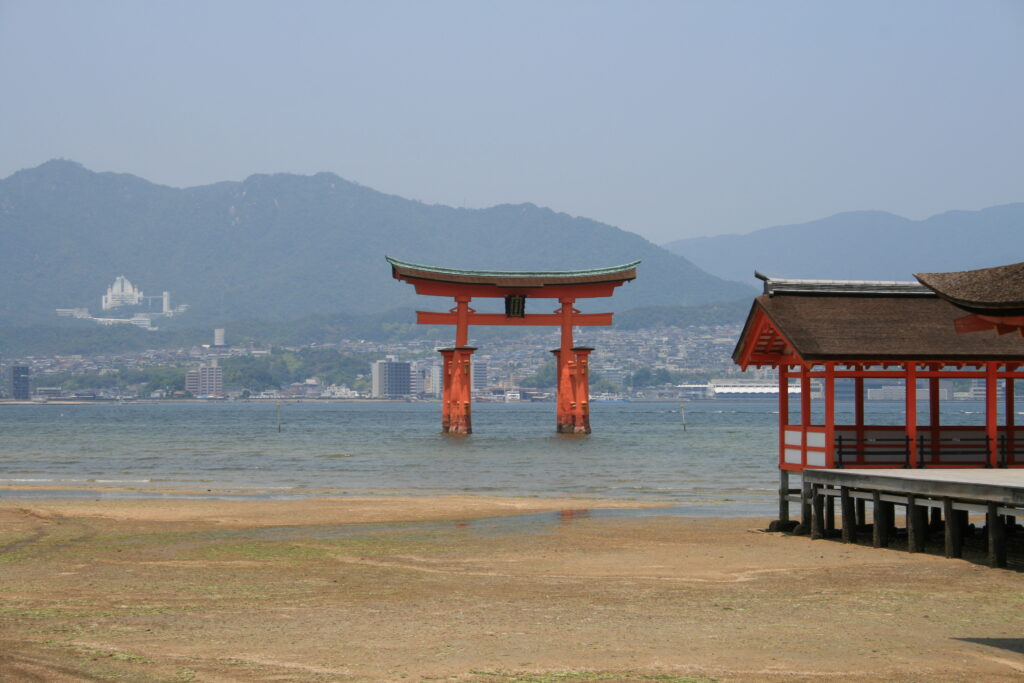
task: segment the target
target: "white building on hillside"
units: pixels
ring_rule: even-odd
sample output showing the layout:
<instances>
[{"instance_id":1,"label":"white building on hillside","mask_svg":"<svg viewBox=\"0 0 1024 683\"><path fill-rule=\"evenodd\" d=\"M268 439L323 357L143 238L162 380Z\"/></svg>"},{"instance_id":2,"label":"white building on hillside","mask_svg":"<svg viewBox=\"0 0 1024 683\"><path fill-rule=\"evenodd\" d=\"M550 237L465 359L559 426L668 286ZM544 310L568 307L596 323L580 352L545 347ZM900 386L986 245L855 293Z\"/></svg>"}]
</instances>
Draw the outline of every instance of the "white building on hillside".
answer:
<instances>
[{"instance_id":1,"label":"white building on hillside","mask_svg":"<svg viewBox=\"0 0 1024 683\"><path fill-rule=\"evenodd\" d=\"M117 277L112 285L108 287L106 295L102 296L102 310L109 310L123 306L130 305L138 305L143 303L144 297L143 290L135 288L129 280L123 275Z\"/></svg>"}]
</instances>

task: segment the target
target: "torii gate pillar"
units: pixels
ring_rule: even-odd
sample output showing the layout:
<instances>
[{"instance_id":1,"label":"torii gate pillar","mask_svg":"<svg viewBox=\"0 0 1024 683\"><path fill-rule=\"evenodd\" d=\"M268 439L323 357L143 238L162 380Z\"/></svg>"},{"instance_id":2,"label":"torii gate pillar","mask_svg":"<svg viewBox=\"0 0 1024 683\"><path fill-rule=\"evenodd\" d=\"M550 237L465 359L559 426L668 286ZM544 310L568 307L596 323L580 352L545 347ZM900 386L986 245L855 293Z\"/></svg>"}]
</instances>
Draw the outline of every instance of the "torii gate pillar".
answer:
<instances>
[{"instance_id":1,"label":"torii gate pillar","mask_svg":"<svg viewBox=\"0 0 1024 683\"><path fill-rule=\"evenodd\" d=\"M471 409L471 355L476 349L470 345L452 348L440 349L443 358L442 419L442 433L470 434L472 430Z\"/></svg>"},{"instance_id":2,"label":"torii gate pillar","mask_svg":"<svg viewBox=\"0 0 1024 683\"><path fill-rule=\"evenodd\" d=\"M578 434L591 434L589 415L589 397L588 356L593 349L589 347L574 347L573 342L573 315L579 313L573 306L575 298L564 297L559 299L561 306L560 312L561 340L560 348L552 351L556 358L557 376L556 419L556 429L557 433Z\"/></svg>"},{"instance_id":3,"label":"torii gate pillar","mask_svg":"<svg viewBox=\"0 0 1024 683\"><path fill-rule=\"evenodd\" d=\"M553 350L557 365L556 432L567 434L591 434L589 395L589 366L588 356L594 349L590 347L571 347L566 354L561 348Z\"/></svg>"},{"instance_id":4,"label":"torii gate pillar","mask_svg":"<svg viewBox=\"0 0 1024 683\"><path fill-rule=\"evenodd\" d=\"M635 278L638 261L617 267L579 271L518 272L512 271L471 271L411 264L385 257L392 267L393 277L413 284L418 294L452 297L457 305L446 313L417 312L417 323L422 324L451 324L456 326L455 346L439 350L443 357L442 432L450 434L470 434L472 430L471 410L472 394L471 356L476 349L468 345L468 325L534 325L559 326L561 330L560 348L554 351L557 365L557 393L556 428L559 433L588 435L591 431L589 409L589 355L593 349L573 345L573 327L579 325L611 325L612 313L584 314L573 307L577 298L610 297L616 287ZM505 314L478 313L469 306L473 297L505 298ZM560 308L551 314L525 312L527 298L554 298L559 300Z\"/></svg>"}]
</instances>

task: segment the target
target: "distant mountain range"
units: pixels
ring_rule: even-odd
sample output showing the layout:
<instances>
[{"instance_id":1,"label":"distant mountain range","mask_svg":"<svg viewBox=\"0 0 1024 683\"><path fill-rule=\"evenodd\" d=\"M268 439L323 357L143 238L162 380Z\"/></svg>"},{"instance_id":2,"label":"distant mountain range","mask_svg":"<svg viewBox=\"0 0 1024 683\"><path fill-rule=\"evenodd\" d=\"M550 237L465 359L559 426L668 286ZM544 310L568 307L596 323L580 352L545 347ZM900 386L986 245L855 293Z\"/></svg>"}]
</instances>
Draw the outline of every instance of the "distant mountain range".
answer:
<instances>
[{"instance_id":1,"label":"distant mountain range","mask_svg":"<svg viewBox=\"0 0 1024 683\"><path fill-rule=\"evenodd\" d=\"M612 301L597 301L599 308L619 311L643 306L689 306L740 299L754 294L755 288L709 275L682 257L619 228L528 204L499 206L476 210L430 205L378 192L326 172L313 176L255 175L245 180L182 189L156 185L132 175L93 172L72 161L54 160L0 180L0 318L15 323L54 321L54 308L86 307L98 314L100 297L118 274L125 276L149 295L171 290L173 304L188 303L192 308L180 323L189 325L245 317L280 320L320 313L364 313L410 306L444 311L449 302L415 297L411 287L392 279L384 254L408 261L461 268L564 270L611 266L642 258L638 279L620 288Z\"/></svg>"},{"instance_id":2,"label":"distant mountain range","mask_svg":"<svg viewBox=\"0 0 1024 683\"><path fill-rule=\"evenodd\" d=\"M755 269L771 276L801 278L911 280L913 272L937 272L965 270L1024 261L1024 203L1014 203L976 211L950 211L917 222L887 212L867 211L842 213L813 222L762 229L748 234L684 239L663 245L669 250L683 255L704 270L726 279L750 283Z\"/></svg>"}]
</instances>

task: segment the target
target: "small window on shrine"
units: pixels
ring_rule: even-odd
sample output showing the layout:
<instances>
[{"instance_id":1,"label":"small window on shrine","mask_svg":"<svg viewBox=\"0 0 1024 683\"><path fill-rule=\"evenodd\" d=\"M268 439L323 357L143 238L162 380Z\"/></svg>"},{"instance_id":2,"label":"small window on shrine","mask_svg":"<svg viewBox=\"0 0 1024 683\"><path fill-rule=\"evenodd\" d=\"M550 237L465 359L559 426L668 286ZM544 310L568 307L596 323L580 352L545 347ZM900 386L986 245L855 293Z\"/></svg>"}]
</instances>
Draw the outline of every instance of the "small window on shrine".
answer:
<instances>
[{"instance_id":1,"label":"small window on shrine","mask_svg":"<svg viewBox=\"0 0 1024 683\"><path fill-rule=\"evenodd\" d=\"M526 295L516 295L512 294L505 297L505 316L511 318L521 318L525 317L525 305Z\"/></svg>"}]
</instances>

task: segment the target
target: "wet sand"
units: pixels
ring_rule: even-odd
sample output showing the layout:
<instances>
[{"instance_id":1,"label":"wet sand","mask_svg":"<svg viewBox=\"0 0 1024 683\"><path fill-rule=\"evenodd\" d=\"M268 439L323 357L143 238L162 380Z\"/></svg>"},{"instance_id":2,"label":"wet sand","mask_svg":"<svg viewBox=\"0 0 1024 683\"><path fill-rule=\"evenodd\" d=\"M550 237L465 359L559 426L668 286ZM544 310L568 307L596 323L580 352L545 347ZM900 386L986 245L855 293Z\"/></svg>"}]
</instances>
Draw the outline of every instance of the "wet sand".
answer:
<instances>
[{"instance_id":1,"label":"wet sand","mask_svg":"<svg viewBox=\"0 0 1024 683\"><path fill-rule=\"evenodd\" d=\"M441 496L267 500L80 500L0 499L0 680L254 681L443 680L472 681L584 681L825 680L1021 680L1024 674L1024 581L1018 570L990 570L970 557L960 560L761 532L768 520L658 516L623 518L588 515L586 509L635 504L568 499ZM492 518L534 514L521 520Z\"/></svg>"}]
</instances>

